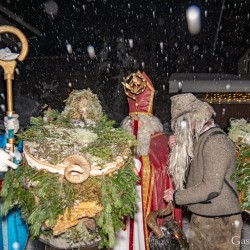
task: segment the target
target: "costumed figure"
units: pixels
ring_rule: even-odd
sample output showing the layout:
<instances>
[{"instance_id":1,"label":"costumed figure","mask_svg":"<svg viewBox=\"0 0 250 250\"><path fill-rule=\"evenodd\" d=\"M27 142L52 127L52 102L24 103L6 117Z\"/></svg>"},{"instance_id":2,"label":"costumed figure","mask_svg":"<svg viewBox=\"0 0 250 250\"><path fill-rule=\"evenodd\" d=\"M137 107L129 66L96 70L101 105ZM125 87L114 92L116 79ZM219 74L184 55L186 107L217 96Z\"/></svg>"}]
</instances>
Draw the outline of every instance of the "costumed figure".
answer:
<instances>
[{"instance_id":1,"label":"costumed figure","mask_svg":"<svg viewBox=\"0 0 250 250\"><path fill-rule=\"evenodd\" d=\"M165 191L164 198L167 202L172 201L178 205L187 205L189 210L192 214L190 224L189 249L195 250L197 249L201 250L214 249L221 250L228 249L235 250L241 247L236 241L240 240L242 224L241 211L236 184L231 177L235 171L236 163L236 149L234 144L225 132L220 128L216 124L213 118L215 111L207 102L202 102L190 93L176 95L171 98L171 127L175 134L176 141L176 145L172 148L169 163L169 170L173 177L177 190L169 189Z\"/></svg>"},{"instance_id":2,"label":"costumed figure","mask_svg":"<svg viewBox=\"0 0 250 250\"><path fill-rule=\"evenodd\" d=\"M26 38L20 30L14 27L5 25L7 26L0 26L0 33L11 33L18 37L21 43L21 53L12 53L9 48L4 48L0 50L0 65L4 71L4 79L6 80L7 102L7 108L6 117L4 118L5 134L0 135L0 168L1 178L0 182L1 192L1 197L3 193L2 181L6 179L7 173L5 172L18 172L17 166L22 157L18 149L22 152L22 146L20 143L17 150L15 143L15 133L17 133L19 126L18 115L13 111L12 79L14 79L14 71L17 63L15 59L22 61L26 58L28 50L28 43ZM12 209L5 213L4 212L4 206L3 201L6 202L5 196L0 202L1 217L0 218L0 249L7 250L23 250L25 249L28 237L28 229L26 224L21 215L20 210L14 203Z\"/></svg>"},{"instance_id":3,"label":"costumed figure","mask_svg":"<svg viewBox=\"0 0 250 250\"><path fill-rule=\"evenodd\" d=\"M140 250L149 249L148 236L149 238L149 229L147 225L146 219L150 212L166 207L166 202L163 201L164 189L171 187L171 180L168 174L167 164L168 158L168 140L163 131L163 126L158 118L153 115L153 103L155 90L151 81L145 72L139 71L128 76L123 83L126 95L128 96L129 112L129 116L124 119L121 126L127 131L136 137L138 144L134 151L135 156L139 159L140 163L137 163L137 171L141 181L137 183L136 188L141 200L137 203L138 209L137 213L134 215L134 219L128 218L126 225L126 230L121 231L118 236L118 243L114 249L129 249ZM182 213L180 208L176 208L174 212L177 220L181 226L182 223Z\"/></svg>"},{"instance_id":4,"label":"costumed figure","mask_svg":"<svg viewBox=\"0 0 250 250\"><path fill-rule=\"evenodd\" d=\"M130 149L136 142L132 135L122 129L113 127L114 122L109 120L103 113L101 103L97 96L90 89L84 90L73 90L66 101L65 109L60 114L57 110L49 109L45 112L44 117L31 117L30 126L21 133L17 134L18 138L23 140L24 159L20 165L17 174L8 171L3 186L5 202L4 207L4 214L15 204L19 204L22 212L29 226L30 236L39 240L56 249L83 249L87 247L112 248L115 243L115 234L123 225L123 217L134 214L136 210L136 202L137 196L135 186L138 178L134 171L134 163ZM17 183L13 187L11 183Z\"/></svg>"},{"instance_id":5,"label":"costumed figure","mask_svg":"<svg viewBox=\"0 0 250 250\"><path fill-rule=\"evenodd\" d=\"M0 231L0 249L7 250L13 250L17 249L20 250L24 250L26 246L28 238L28 227L26 223L23 219L21 215L20 209L16 206L12 209L9 212L6 216L2 216L2 208L3 204L1 199L0 204L0 208L1 212L0 223L1 230ZM18 171L17 167L19 162L22 158L21 154L22 150L22 143L19 143L17 147L14 147L14 153L10 149L10 144L7 143L8 135L9 135L8 131L13 131L12 134L17 132L19 128L18 114L13 114L12 119L9 120L7 116L4 119L5 123L6 133L0 135L0 189L1 189L4 176L7 171Z\"/></svg>"}]
</instances>

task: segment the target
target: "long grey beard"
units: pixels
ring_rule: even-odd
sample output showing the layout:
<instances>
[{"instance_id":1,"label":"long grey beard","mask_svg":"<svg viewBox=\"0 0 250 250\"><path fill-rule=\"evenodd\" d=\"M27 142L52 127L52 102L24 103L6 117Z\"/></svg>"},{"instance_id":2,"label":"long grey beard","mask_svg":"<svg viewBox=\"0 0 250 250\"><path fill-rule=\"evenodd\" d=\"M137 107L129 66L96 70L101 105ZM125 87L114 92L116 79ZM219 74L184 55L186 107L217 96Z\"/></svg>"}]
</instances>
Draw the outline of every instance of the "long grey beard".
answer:
<instances>
[{"instance_id":1,"label":"long grey beard","mask_svg":"<svg viewBox=\"0 0 250 250\"><path fill-rule=\"evenodd\" d=\"M176 145L171 151L169 159L169 165L168 167L170 175L172 175L176 189L184 189L184 185L186 181L186 172L193 157L194 150L194 146L193 135L191 127L191 122L186 119L183 119L176 122L174 127L174 131L176 131L175 136L176 134Z\"/></svg>"},{"instance_id":2,"label":"long grey beard","mask_svg":"<svg viewBox=\"0 0 250 250\"><path fill-rule=\"evenodd\" d=\"M138 134L137 139L138 143L137 150L137 156L141 156L148 155L150 148L151 135L155 134L157 132L163 132L163 127L160 121L157 117L153 116L138 115L139 119L140 120L144 122L143 126L138 128ZM123 121L121 125L126 131L132 134L133 134L133 129L130 122L130 118L128 115Z\"/></svg>"}]
</instances>

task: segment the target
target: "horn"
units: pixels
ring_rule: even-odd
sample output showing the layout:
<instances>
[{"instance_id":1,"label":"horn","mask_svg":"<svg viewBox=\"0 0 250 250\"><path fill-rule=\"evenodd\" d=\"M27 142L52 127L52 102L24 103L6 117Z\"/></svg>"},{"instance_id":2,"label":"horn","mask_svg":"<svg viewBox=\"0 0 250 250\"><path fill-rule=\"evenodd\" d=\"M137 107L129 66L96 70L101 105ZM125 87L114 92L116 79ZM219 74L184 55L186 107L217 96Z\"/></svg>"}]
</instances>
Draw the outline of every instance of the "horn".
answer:
<instances>
[{"instance_id":1,"label":"horn","mask_svg":"<svg viewBox=\"0 0 250 250\"><path fill-rule=\"evenodd\" d=\"M160 216L165 216L171 214L172 210L170 203L168 203L167 207L163 209L154 211L148 214L147 219L147 224L149 227L155 234L158 239L162 238L164 235L164 234L161 229L157 222L157 217Z\"/></svg>"},{"instance_id":2,"label":"horn","mask_svg":"<svg viewBox=\"0 0 250 250\"><path fill-rule=\"evenodd\" d=\"M83 182L89 177L90 173L90 164L86 158L87 157L85 157L81 155L70 155L64 160L63 164L67 166L64 171L64 175L67 180L72 183L78 184Z\"/></svg>"}]
</instances>

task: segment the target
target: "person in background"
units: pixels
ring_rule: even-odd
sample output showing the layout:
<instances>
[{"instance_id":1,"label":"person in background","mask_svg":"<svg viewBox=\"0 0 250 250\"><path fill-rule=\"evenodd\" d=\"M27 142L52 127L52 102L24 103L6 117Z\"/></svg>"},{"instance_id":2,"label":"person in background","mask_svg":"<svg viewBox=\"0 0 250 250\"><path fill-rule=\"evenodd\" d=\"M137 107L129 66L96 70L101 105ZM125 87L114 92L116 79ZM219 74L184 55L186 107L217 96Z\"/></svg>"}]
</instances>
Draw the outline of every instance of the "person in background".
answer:
<instances>
[{"instance_id":1,"label":"person in background","mask_svg":"<svg viewBox=\"0 0 250 250\"><path fill-rule=\"evenodd\" d=\"M191 93L175 95L171 99L171 125L174 135L170 137L169 145L172 149L170 154L169 165L169 170L173 177L177 190L166 189L164 199L168 202L172 200L176 205L187 205L192 214L190 224L190 230L189 249L196 250L223 250L228 249L233 250L240 249L239 241L241 236L242 221L239 200L235 182L231 180L231 176L235 170L236 156L236 149L233 143L225 133L215 123L213 119L215 112L211 106L207 103L199 100Z\"/></svg>"},{"instance_id":2,"label":"person in background","mask_svg":"<svg viewBox=\"0 0 250 250\"><path fill-rule=\"evenodd\" d=\"M6 217L2 217L2 201L0 201L0 249L5 250L24 250L26 246L28 238L28 229L27 225L21 216L20 210L16 207L10 211ZM4 177L4 173L17 169L18 163L21 159L22 145L20 144L15 148L14 152L11 152L9 143L7 143L8 133L9 130L14 130L14 133L18 132L19 126L18 114L14 114L10 120L6 117L4 118L5 132L6 133L0 134L0 191ZM11 159L14 158L14 161Z\"/></svg>"},{"instance_id":3,"label":"person in background","mask_svg":"<svg viewBox=\"0 0 250 250\"><path fill-rule=\"evenodd\" d=\"M123 84L128 97L129 111L129 115L123 121L121 125L125 130L132 134L134 134L138 141L138 145L134 153L137 159L136 166L140 181L136 187L138 193L140 197L140 201L138 203L138 212L135 214L134 219L127 220L126 227L122 234L118 235L116 247L113 249L129 249L140 250L149 249L148 239L149 235L149 229L147 226L146 219L148 214L153 211L161 209L166 207L166 203L163 198L164 190L170 187L172 181L168 174L167 162L168 160L168 140L163 131L163 126L159 119L153 115L153 103L155 90L151 81L145 72L139 71L128 76ZM176 218L180 225L182 225L182 213L180 208L176 208L175 211Z\"/></svg>"}]
</instances>

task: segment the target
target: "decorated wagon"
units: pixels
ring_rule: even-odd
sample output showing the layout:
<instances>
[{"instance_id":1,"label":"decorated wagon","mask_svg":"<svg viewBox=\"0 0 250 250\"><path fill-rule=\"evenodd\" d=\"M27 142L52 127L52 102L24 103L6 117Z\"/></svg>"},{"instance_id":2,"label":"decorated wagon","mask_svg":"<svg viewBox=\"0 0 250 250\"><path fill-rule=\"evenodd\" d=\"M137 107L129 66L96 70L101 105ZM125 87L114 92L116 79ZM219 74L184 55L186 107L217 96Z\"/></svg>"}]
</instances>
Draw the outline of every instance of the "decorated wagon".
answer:
<instances>
[{"instance_id":1,"label":"decorated wagon","mask_svg":"<svg viewBox=\"0 0 250 250\"><path fill-rule=\"evenodd\" d=\"M29 127L18 135L19 139L23 141L24 158L17 171L11 171L6 174L1 194L4 199L3 213L7 214L8 210L17 205L21 208L22 215L29 225L30 234L32 238L37 238L49 245L59 249L78 248L97 245L101 248L112 248L115 244L115 234L123 225L123 218L135 214L137 197L135 187L138 177L134 170L134 161L132 157L130 148L136 145L135 138L120 128L114 128L112 122L103 113L98 97L89 90L78 91L74 89L66 101L65 110L60 113L55 110L48 110L43 117L32 117Z\"/></svg>"}]
</instances>

